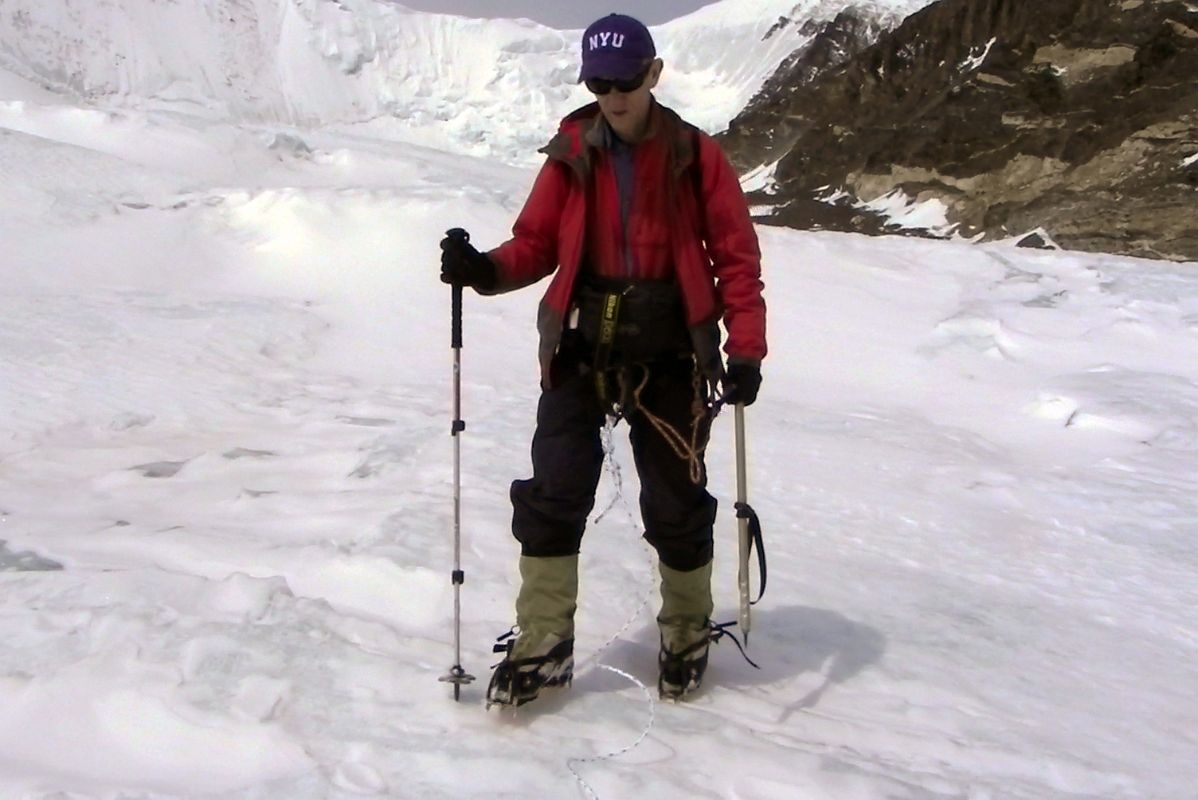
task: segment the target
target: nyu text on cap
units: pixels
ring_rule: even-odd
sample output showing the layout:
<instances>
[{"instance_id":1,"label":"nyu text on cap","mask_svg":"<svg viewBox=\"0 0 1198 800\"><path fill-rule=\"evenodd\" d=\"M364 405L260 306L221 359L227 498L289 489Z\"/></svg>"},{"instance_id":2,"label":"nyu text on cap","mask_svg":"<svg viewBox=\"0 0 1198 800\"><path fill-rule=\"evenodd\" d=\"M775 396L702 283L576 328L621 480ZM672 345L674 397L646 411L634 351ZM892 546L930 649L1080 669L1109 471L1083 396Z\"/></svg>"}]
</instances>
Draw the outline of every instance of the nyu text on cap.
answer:
<instances>
[{"instance_id":1,"label":"nyu text on cap","mask_svg":"<svg viewBox=\"0 0 1198 800\"><path fill-rule=\"evenodd\" d=\"M629 16L618 14L611 14L591 24L582 35L582 65L579 83L596 77L621 80L632 78L639 74L656 55L656 49L648 29L639 21Z\"/></svg>"}]
</instances>

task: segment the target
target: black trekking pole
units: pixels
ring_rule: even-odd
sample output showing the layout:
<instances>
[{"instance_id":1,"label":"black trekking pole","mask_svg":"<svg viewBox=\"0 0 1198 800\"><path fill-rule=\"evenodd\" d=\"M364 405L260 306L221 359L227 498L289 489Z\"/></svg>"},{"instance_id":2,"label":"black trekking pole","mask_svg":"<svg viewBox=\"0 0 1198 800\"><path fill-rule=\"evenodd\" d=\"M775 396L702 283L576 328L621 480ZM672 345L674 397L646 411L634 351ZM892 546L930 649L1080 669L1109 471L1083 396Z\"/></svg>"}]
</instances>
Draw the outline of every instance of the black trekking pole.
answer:
<instances>
[{"instance_id":1,"label":"black trekking pole","mask_svg":"<svg viewBox=\"0 0 1198 800\"><path fill-rule=\"evenodd\" d=\"M472 683L474 676L467 674L461 665L461 613L460 592L464 579L464 572L461 567L461 496L460 433L466 429L461 413L461 370L463 285L453 283L451 299L451 345L453 352L453 418L451 428L454 448L453 478L454 542L454 568L451 576L454 588L454 663L448 673L440 678L441 682L452 683L454 700L459 701L461 685ZM448 237L465 242L469 241L469 234L463 229L454 229L447 232Z\"/></svg>"}]
</instances>

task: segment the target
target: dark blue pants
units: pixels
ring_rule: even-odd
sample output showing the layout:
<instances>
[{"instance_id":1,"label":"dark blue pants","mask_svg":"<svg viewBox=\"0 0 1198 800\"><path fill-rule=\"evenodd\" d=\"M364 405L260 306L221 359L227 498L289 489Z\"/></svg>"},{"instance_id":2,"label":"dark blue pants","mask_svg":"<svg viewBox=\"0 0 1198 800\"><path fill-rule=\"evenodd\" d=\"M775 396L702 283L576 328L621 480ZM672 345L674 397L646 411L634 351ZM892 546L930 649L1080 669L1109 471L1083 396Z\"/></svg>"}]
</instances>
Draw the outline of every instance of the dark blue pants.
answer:
<instances>
[{"instance_id":1,"label":"dark blue pants","mask_svg":"<svg viewBox=\"0 0 1198 800\"><path fill-rule=\"evenodd\" d=\"M536 430L532 444L533 478L512 482L513 532L525 556L542 557L578 554L588 515L593 507L604 456L599 435L606 419L598 399L593 373L574 364L555 364L556 385L543 392L538 405ZM642 412L634 410L627 418L634 460L641 483L640 506L646 540L654 547L664 565L685 572L706 565L712 558L717 501L706 491L707 475L704 467L698 483L692 482L690 461L680 457ZM649 380L641 395L641 404L682 434L689 442L696 405L693 360L673 358L649 365ZM705 444L710 430L710 413L704 412L700 428L699 445ZM639 381L641 368L632 368L630 376Z\"/></svg>"}]
</instances>

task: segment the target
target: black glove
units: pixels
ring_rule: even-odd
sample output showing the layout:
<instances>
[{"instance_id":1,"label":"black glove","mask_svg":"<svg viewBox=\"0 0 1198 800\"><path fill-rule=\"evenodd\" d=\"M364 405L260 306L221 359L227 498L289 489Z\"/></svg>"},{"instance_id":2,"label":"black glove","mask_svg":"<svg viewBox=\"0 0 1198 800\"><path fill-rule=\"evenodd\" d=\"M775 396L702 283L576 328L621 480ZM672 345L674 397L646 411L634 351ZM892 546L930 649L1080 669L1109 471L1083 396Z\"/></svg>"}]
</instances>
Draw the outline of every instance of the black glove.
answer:
<instances>
[{"instance_id":1,"label":"black glove","mask_svg":"<svg viewBox=\"0 0 1198 800\"><path fill-rule=\"evenodd\" d=\"M468 234L462 229L452 229L441 242L441 281L448 284L467 286L485 290L493 289L497 278L495 265L487 256L481 253L470 243Z\"/></svg>"},{"instance_id":2,"label":"black glove","mask_svg":"<svg viewBox=\"0 0 1198 800\"><path fill-rule=\"evenodd\" d=\"M725 375L722 380L723 400L726 404L733 404L742 403L746 406L752 405L757 398L762 379L760 368L753 364L741 362L734 362L729 364Z\"/></svg>"}]
</instances>

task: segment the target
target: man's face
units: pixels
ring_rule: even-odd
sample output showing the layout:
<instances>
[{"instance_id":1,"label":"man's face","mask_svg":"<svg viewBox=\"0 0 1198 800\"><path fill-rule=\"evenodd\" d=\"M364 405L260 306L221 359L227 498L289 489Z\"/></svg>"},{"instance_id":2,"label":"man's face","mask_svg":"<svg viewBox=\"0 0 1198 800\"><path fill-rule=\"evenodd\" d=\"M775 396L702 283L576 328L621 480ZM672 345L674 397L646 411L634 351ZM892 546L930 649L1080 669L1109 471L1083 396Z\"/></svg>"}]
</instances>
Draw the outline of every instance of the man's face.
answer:
<instances>
[{"instance_id":1,"label":"man's face","mask_svg":"<svg viewBox=\"0 0 1198 800\"><path fill-rule=\"evenodd\" d=\"M618 136L628 142L638 142L647 131L651 101L651 92L656 86L661 75L662 63L661 59L656 59L649 65L644 82L637 89L627 92L622 92L614 88L604 94L596 95L597 102L606 120Z\"/></svg>"}]
</instances>

